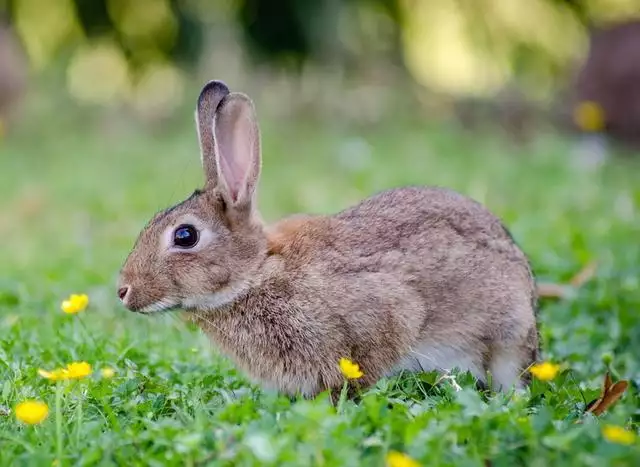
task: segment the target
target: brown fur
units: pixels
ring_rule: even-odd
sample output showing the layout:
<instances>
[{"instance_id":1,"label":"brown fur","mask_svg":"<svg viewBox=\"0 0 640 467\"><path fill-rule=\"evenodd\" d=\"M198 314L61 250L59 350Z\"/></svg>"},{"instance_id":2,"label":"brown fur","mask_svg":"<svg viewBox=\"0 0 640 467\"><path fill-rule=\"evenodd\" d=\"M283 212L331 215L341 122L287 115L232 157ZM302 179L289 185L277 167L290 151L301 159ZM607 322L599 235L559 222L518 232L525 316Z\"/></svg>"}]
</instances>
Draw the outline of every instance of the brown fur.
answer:
<instances>
[{"instance_id":1,"label":"brown fur","mask_svg":"<svg viewBox=\"0 0 640 467\"><path fill-rule=\"evenodd\" d=\"M482 381L487 371L500 376L498 388L527 382L518 377L536 359L538 340L534 313L535 285L528 262L499 220L479 204L455 192L440 188L408 187L384 191L334 216L294 216L267 227L261 222L253 201L260 165L257 124L252 128L252 107L247 97L232 93L220 102L214 121L215 134L237 130L237 118L245 119L224 148L216 144L214 148L227 154L202 154L205 160L238 162L236 168L215 167L221 182L154 217L143 232L123 268L119 285L130 288L124 304L134 311L153 311L180 306L191 311L193 318L215 343L255 380L286 393L314 395L323 390L339 388L344 382L337 363L344 356L360 364L364 374L361 383L367 387L395 369L447 368L462 360L461 369L474 369ZM172 251L164 239L185 219L202 229L197 251ZM244 151L240 158L233 152Z\"/></svg>"}]
</instances>

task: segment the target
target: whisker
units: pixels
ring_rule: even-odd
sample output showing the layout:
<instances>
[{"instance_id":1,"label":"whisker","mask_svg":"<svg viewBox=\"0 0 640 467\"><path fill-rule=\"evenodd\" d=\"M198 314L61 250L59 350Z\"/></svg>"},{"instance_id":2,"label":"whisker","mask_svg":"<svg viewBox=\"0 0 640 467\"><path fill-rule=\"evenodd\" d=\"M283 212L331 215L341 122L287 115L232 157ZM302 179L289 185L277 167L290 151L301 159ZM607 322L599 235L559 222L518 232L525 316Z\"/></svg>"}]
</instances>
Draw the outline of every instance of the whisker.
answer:
<instances>
[{"instance_id":1,"label":"whisker","mask_svg":"<svg viewBox=\"0 0 640 467\"><path fill-rule=\"evenodd\" d=\"M423 354L412 349L410 349L410 353L414 354L427 360L431 362L435 366L437 366L437 361L432 357L428 355L424 354ZM418 359L418 362L422 368L422 365L420 361Z\"/></svg>"}]
</instances>

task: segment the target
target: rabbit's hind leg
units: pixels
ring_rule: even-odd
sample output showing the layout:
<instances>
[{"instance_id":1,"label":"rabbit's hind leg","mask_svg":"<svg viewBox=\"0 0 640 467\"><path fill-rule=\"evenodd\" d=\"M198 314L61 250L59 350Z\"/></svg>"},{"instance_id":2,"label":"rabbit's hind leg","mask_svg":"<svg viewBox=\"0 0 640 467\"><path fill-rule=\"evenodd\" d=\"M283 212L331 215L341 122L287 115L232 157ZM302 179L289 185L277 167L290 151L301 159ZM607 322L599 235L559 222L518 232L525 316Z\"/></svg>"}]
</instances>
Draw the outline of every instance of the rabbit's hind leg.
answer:
<instances>
[{"instance_id":1,"label":"rabbit's hind leg","mask_svg":"<svg viewBox=\"0 0 640 467\"><path fill-rule=\"evenodd\" d=\"M529 364L527 360L525 348L524 350L521 345L512 344L512 345L493 347L488 367L491 379L491 385L493 390L506 392L512 389L523 389L528 383L529 376L527 369Z\"/></svg>"}]
</instances>

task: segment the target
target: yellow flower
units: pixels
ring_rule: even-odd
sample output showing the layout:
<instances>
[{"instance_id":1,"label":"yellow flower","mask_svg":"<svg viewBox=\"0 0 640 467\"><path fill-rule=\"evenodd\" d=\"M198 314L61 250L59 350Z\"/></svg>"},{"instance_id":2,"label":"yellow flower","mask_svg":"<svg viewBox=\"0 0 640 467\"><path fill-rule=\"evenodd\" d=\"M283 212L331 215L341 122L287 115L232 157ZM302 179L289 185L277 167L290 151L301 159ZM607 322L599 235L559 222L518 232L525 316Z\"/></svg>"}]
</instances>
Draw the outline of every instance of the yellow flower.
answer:
<instances>
[{"instance_id":1,"label":"yellow flower","mask_svg":"<svg viewBox=\"0 0 640 467\"><path fill-rule=\"evenodd\" d=\"M89 302L89 297L85 294L72 294L68 299L63 301L61 305L62 311L68 314L75 314L85 310Z\"/></svg>"},{"instance_id":2,"label":"yellow flower","mask_svg":"<svg viewBox=\"0 0 640 467\"><path fill-rule=\"evenodd\" d=\"M604 128L605 122L604 112L601 106L597 102L591 101L582 101L574 110L573 118L576 125L583 131L592 132L600 131Z\"/></svg>"},{"instance_id":3,"label":"yellow flower","mask_svg":"<svg viewBox=\"0 0 640 467\"><path fill-rule=\"evenodd\" d=\"M47 404L43 402L32 400L28 400L18 404L15 408L15 415L18 420L31 425L40 423L47 418L49 411Z\"/></svg>"},{"instance_id":4,"label":"yellow flower","mask_svg":"<svg viewBox=\"0 0 640 467\"><path fill-rule=\"evenodd\" d=\"M339 362L339 366L343 375L349 379L357 379L363 376L363 372L360 369L359 365L346 358L341 358Z\"/></svg>"},{"instance_id":5,"label":"yellow flower","mask_svg":"<svg viewBox=\"0 0 640 467\"><path fill-rule=\"evenodd\" d=\"M86 362L76 362L66 365L68 367L56 369L50 372L45 370L39 369L38 372L41 376L52 381L56 381L74 379L80 379L90 375L92 371L91 365Z\"/></svg>"},{"instance_id":6,"label":"yellow flower","mask_svg":"<svg viewBox=\"0 0 640 467\"><path fill-rule=\"evenodd\" d=\"M419 467L419 463L407 455L396 451L392 451L387 454L386 460L389 467Z\"/></svg>"},{"instance_id":7,"label":"yellow flower","mask_svg":"<svg viewBox=\"0 0 640 467\"><path fill-rule=\"evenodd\" d=\"M115 371L111 368L104 368L101 370L101 374L103 378L111 378L115 375Z\"/></svg>"},{"instance_id":8,"label":"yellow flower","mask_svg":"<svg viewBox=\"0 0 640 467\"><path fill-rule=\"evenodd\" d=\"M92 371L91 365L86 362L75 362L68 365L67 368L68 374L70 379L80 379L85 377L91 375Z\"/></svg>"},{"instance_id":9,"label":"yellow flower","mask_svg":"<svg viewBox=\"0 0 640 467\"><path fill-rule=\"evenodd\" d=\"M544 362L542 363L533 365L529 371L537 378L542 381L550 381L556 377L560 369L560 365L555 364L548 362Z\"/></svg>"},{"instance_id":10,"label":"yellow flower","mask_svg":"<svg viewBox=\"0 0 640 467\"><path fill-rule=\"evenodd\" d=\"M605 425L602 429L602 433L604 438L608 441L612 443L624 445L630 445L634 443L636 439L636 434L633 432L622 427L613 425Z\"/></svg>"}]
</instances>

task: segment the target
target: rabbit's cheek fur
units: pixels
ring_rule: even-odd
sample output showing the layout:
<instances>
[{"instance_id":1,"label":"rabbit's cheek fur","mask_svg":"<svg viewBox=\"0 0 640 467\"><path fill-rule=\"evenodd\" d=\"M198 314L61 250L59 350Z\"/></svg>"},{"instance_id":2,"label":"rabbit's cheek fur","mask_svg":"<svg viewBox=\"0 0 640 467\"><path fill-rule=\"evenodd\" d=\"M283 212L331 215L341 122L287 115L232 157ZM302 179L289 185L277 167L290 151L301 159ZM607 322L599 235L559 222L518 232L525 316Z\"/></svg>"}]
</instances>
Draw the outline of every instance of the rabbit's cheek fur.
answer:
<instances>
[{"instance_id":1,"label":"rabbit's cheek fur","mask_svg":"<svg viewBox=\"0 0 640 467\"><path fill-rule=\"evenodd\" d=\"M183 297L188 297L192 295L199 295L213 292L227 285L231 278L231 273L228 265L222 263L218 260L201 255L179 254L173 254L170 260L173 280Z\"/></svg>"},{"instance_id":2,"label":"rabbit's cheek fur","mask_svg":"<svg viewBox=\"0 0 640 467\"><path fill-rule=\"evenodd\" d=\"M217 308L229 302L237 296L234 292L235 287L231 285L232 273L227 267L222 267L216 264L204 265L195 261L190 264L188 263L184 264L177 270L176 281L179 287L182 299L181 304L184 309L206 309Z\"/></svg>"},{"instance_id":3,"label":"rabbit's cheek fur","mask_svg":"<svg viewBox=\"0 0 640 467\"><path fill-rule=\"evenodd\" d=\"M243 239L228 239L227 232L221 233L216 243L193 254L187 253L172 253L170 258L173 280L180 292L181 304L184 309L208 310L220 308L230 303L247 291L264 254L264 236L261 229L255 229L252 236L248 232Z\"/></svg>"}]
</instances>

